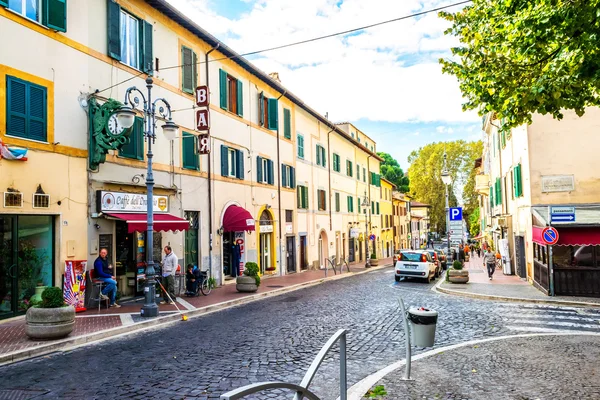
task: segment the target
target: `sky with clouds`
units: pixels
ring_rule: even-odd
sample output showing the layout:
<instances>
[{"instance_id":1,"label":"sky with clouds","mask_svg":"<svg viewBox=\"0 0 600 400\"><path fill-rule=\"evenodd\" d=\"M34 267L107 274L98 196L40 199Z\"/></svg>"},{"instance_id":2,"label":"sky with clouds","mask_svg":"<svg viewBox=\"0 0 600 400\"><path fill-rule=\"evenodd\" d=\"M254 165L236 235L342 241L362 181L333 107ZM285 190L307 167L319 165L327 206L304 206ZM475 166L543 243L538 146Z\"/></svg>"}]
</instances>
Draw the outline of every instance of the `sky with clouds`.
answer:
<instances>
[{"instance_id":1,"label":"sky with clouds","mask_svg":"<svg viewBox=\"0 0 600 400\"><path fill-rule=\"evenodd\" d=\"M457 80L453 76L442 74L438 58L450 56L450 47L457 45L457 40L442 33L450 25L433 13L424 15L348 34L252 56L248 58L266 73L278 72L283 85L316 110L327 115L333 122L350 121L375 140L379 151L386 151L396 158L405 170L408 166L407 158L410 152L430 142L461 139L480 140L481 118L473 112L461 112L462 99ZM453 3L458 0L167 0L205 29L239 53L245 53L330 34L412 14Z\"/></svg>"}]
</instances>

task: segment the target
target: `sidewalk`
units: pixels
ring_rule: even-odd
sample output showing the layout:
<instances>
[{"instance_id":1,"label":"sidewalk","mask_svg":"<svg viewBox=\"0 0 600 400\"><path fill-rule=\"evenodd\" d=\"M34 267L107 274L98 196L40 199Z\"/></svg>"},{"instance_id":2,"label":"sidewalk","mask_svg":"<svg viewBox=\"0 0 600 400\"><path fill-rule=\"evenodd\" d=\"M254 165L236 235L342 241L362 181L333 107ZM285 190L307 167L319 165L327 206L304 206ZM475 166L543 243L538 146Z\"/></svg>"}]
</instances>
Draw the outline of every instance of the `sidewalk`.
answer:
<instances>
[{"instance_id":1,"label":"sidewalk","mask_svg":"<svg viewBox=\"0 0 600 400\"><path fill-rule=\"evenodd\" d=\"M403 380L405 369L403 365L390 371L371 388L381 385L387 394L376 398L381 400L394 399L466 399L477 400L500 399L600 399L600 387L597 383L597 369L595 361L600 357L600 335L590 335L525 335L497 340L480 341L462 346L431 351L423 357L414 357L412 366L410 382ZM362 398L362 393L353 393L348 397L353 400Z\"/></svg>"},{"instance_id":2,"label":"sidewalk","mask_svg":"<svg viewBox=\"0 0 600 400\"><path fill-rule=\"evenodd\" d=\"M474 297L495 300L518 301L564 305L600 307L600 298L561 296L557 296L551 297L546 295L534 287L527 281L515 275L504 275L501 269L496 269L492 280L488 279L487 271L483 264L483 260L476 255L465 264L465 268L469 271L469 282L465 284L454 284L443 280L436 286L438 291L443 293L468 297Z\"/></svg>"},{"instance_id":3,"label":"sidewalk","mask_svg":"<svg viewBox=\"0 0 600 400\"><path fill-rule=\"evenodd\" d=\"M65 339L49 341L40 341L30 340L25 333L25 320L23 316L0 322L0 365L90 342L180 320L179 314L174 305L159 305L160 317L144 319L139 314L144 301L143 297L122 302L122 307L117 309L95 308L76 314L74 331ZM177 306L190 317L253 301L268 296L274 296L321 283L327 280L335 280L387 267L392 265L392 258L379 259L379 266L366 269L363 262L350 264L351 273L335 274L332 269L328 270L325 278L325 270L311 270L282 276L264 277L257 293L238 293L234 284L224 285L215 289L207 296L177 298Z\"/></svg>"}]
</instances>

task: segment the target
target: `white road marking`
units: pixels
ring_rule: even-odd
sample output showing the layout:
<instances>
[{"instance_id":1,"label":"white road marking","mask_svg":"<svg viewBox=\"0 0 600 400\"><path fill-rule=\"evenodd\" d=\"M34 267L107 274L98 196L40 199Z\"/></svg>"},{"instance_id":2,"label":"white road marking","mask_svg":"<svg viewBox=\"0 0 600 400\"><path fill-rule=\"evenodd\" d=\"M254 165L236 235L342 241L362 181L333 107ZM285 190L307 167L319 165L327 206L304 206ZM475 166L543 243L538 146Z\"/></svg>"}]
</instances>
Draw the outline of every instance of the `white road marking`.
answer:
<instances>
[{"instance_id":1,"label":"white road marking","mask_svg":"<svg viewBox=\"0 0 600 400\"><path fill-rule=\"evenodd\" d=\"M182 305L188 310L194 310L197 308L182 298L177 296L176 301L177 302Z\"/></svg>"},{"instance_id":2,"label":"white road marking","mask_svg":"<svg viewBox=\"0 0 600 400\"><path fill-rule=\"evenodd\" d=\"M390 274L388 273L393 273L396 271L392 270L388 270L390 271L386 271L383 273Z\"/></svg>"}]
</instances>

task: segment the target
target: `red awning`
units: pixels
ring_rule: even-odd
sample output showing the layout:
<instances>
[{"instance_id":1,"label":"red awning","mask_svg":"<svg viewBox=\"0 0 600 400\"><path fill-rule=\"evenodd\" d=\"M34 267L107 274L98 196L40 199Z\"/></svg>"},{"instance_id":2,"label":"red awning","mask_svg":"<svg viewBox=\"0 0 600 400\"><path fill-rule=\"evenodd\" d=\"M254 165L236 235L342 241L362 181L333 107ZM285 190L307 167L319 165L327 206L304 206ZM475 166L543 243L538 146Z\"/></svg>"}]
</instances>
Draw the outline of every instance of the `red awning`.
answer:
<instances>
[{"instance_id":1,"label":"red awning","mask_svg":"<svg viewBox=\"0 0 600 400\"><path fill-rule=\"evenodd\" d=\"M255 221L251 214L247 210L243 208L238 206L233 205L228 207L225 213L223 220L223 228L224 232L249 231L255 231Z\"/></svg>"},{"instance_id":2,"label":"red awning","mask_svg":"<svg viewBox=\"0 0 600 400\"><path fill-rule=\"evenodd\" d=\"M181 231L188 230L190 226L189 221L169 214L153 214L153 221L154 231ZM106 215L112 218L124 221L128 224L128 233L139 232L143 232L147 230L147 213L140 214L118 213L106 213Z\"/></svg>"},{"instance_id":3,"label":"red awning","mask_svg":"<svg viewBox=\"0 0 600 400\"><path fill-rule=\"evenodd\" d=\"M600 227L559 227L555 226L559 234L559 238L556 246L566 246L573 245L571 246L600 245ZM542 227L533 226L533 241L538 244L545 245L541 233L544 228Z\"/></svg>"}]
</instances>

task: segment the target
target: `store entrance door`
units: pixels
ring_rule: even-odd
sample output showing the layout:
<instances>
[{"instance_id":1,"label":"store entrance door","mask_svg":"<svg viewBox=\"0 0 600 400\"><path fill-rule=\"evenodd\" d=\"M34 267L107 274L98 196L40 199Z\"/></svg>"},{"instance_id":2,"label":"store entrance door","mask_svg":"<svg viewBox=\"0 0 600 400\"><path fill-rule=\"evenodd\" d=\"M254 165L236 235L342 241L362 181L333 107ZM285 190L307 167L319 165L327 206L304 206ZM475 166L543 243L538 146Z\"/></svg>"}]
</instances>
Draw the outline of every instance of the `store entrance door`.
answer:
<instances>
[{"instance_id":1,"label":"store entrance door","mask_svg":"<svg viewBox=\"0 0 600 400\"><path fill-rule=\"evenodd\" d=\"M37 286L52 286L54 278L53 262L54 250L54 239L53 216L31 215L16 216L2 215L0 219L0 319L14 316L25 313Z\"/></svg>"},{"instance_id":2,"label":"store entrance door","mask_svg":"<svg viewBox=\"0 0 600 400\"><path fill-rule=\"evenodd\" d=\"M292 236L286 238L286 245L287 257L286 261L287 267L287 271L288 273L292 273L296 272L296 265L295 242L295 238Z\"/></svg>"}]
</instances>

